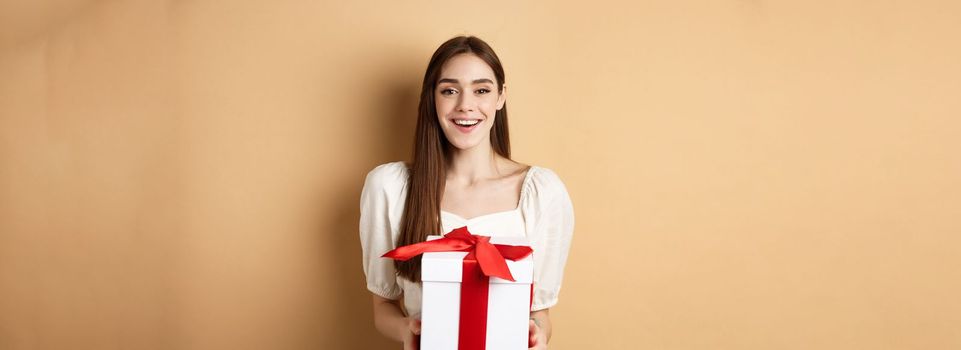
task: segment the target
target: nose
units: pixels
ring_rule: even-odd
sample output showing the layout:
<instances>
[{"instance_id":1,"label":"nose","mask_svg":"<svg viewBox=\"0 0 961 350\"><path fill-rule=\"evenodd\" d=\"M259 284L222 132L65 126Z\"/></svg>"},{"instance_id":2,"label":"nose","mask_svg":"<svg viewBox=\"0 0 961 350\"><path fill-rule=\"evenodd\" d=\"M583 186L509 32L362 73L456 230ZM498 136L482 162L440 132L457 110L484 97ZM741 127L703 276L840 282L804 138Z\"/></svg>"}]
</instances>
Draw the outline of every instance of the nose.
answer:
<instances>
[{"instance_id":1,"label":"nose","mask_svg":"<svg viewBox=\"0 0 961 350\"><path fill-rule=\"evenodd\" d=\"M474 102L469 94L460 94L460 98L458 102L458 111L465 112L470 112L474 110Z\"/></svg>"}]
</instances>

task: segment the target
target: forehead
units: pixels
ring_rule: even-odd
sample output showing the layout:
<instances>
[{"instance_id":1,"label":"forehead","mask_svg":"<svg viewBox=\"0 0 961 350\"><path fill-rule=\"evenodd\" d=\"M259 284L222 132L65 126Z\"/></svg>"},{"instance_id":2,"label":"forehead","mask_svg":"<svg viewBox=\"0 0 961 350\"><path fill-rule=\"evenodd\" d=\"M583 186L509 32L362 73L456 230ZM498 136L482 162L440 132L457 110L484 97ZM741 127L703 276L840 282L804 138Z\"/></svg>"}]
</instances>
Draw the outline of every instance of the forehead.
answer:
<instances>
[{"instance_id":1,"label":"forehead","mask_svg":"<svg viewBox=\"0 0 961 350\"><path fill-rule=\"evenodd\" d=\"M440 77L442 79L447 78L460 80L462 83L472 81L477 79L486 78L496 82L493 70L487 63L474 54L467 53L457 55L449 59L442 67Z\"/></svg>"}]
</instances>

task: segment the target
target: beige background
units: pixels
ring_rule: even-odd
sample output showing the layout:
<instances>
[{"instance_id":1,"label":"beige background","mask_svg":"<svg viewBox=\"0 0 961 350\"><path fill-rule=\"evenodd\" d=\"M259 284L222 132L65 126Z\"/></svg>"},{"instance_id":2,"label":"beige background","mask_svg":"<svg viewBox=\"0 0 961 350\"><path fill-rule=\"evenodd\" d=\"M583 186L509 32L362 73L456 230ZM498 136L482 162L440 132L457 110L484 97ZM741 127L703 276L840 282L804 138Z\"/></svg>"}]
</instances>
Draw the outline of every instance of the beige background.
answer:
<instances>
[{"instance_id":1,"label":"beige background","mask_svg":"<svg viewBox=\"0 0 961 350\"><path fill-rule=\"evenodd\" d=\"M552 312L555 323L554 349L961 349L961 80L961 5L954 1L787 1L499 2L147 1L3 1L0 7L0 349L353 349L398 348L375 333L362 273L357 229L359 197L365 173L378 164L408 157L420 80L432 50L451 36L468 33L488 40L505 62L515 159L557 170L569 188L576 211L575 237L560 303Z\"/></svg>"}]
</instances>

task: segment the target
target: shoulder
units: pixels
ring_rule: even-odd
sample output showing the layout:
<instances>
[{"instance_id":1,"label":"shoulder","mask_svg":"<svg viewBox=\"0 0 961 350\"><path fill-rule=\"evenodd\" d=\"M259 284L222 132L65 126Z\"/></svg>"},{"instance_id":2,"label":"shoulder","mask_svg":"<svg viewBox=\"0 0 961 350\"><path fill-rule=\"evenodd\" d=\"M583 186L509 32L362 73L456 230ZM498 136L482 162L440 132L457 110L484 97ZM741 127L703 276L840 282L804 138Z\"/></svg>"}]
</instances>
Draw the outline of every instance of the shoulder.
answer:
<instances>
[{"instance_id":1,"label":"shoulder","mask_svg":"<svg viewBox=\"0 0 961 350\"><path fill-rule=\"evenodd\" d=\"M404 186L406 183L408 175L408 168L405 162L401 161L397 161L378 165L367 173L364 187L368 189L384 189L382 190L395 189Z\"/></svg>"},{"instance_id":2,"label":"shoulder","mask_svg":"<svg viewBox=\"0 0 961 350\"><path fill-rule=\"evenodd\" d=\"M567 197L567 189L557 172L549 168L537 166L531 166L528 183L530 194L543 200L549 201L561 197Z\"/></svg>"}]
</instances>

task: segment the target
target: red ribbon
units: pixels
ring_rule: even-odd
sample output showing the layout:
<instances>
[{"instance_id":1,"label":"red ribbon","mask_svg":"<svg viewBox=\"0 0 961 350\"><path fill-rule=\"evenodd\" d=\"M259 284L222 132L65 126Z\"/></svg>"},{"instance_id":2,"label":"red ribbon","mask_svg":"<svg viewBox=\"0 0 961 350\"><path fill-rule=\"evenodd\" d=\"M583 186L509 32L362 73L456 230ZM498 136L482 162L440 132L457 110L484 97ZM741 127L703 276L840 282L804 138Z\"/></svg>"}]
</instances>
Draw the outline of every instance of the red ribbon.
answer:
<instances>
[{"instance_id":1,"label":"red ribbon","mask_svg":"<svg viewBox=\"0 0 961 350\"><path fill-rule=\"evenodd\" d=\"M442 238L400 247L385 253L382 257L403 261L427 252L444 252L463 251L468 252L463 261L458 346L459 350L484 350L486 346L487 312L489 285L489 276L497 277L511 281L515 281L504 259L515 261L525 258L533 252L529 246L518 246L491 244L490 237L470 234L466 226L451 231Z\"/></svg>"}]
</instances>

